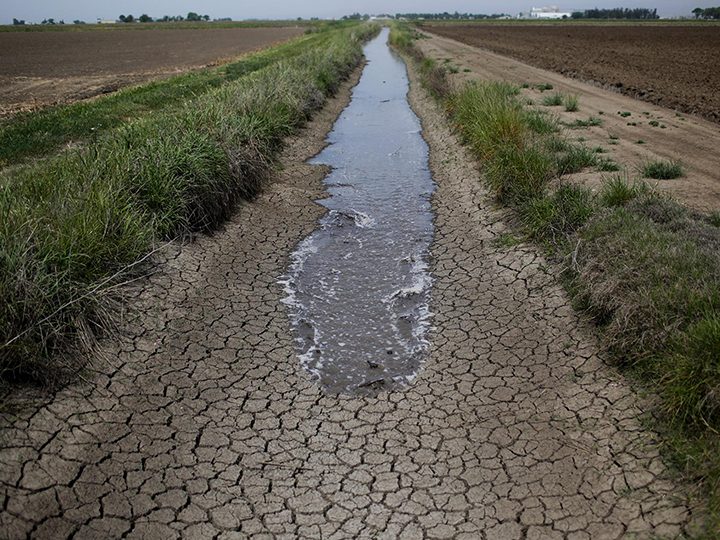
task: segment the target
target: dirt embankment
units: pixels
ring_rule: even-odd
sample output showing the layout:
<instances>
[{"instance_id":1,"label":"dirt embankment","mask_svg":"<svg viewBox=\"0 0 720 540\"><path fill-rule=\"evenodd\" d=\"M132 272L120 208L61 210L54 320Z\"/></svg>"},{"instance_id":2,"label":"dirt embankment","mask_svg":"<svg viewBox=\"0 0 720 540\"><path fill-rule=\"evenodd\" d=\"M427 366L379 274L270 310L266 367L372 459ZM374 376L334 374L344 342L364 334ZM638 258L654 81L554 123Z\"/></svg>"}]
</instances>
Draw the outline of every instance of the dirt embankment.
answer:
<instances>
[{"instance_id":1,"label":"dirt embankment","mask_svg":"<svg viewBox=\"0 0 720 540\"><path fill-rule=\"evenodd\" d=\"M112 91L128 85L177 73L268 46L276 42L300 35L305 29L297 27L281 28L242 28L143 30L77 32L5 32L0 34L0 116L41 106L77 100Z\"/></svg>"},{"instance_id":2,"label":"dirt embankment","mask_svg":"<svg viewBox=\"0 0 720 540\"><path fill-rule=\"evenodd\" d=\"M426 25L422 27L430 32L518 59L529 64L558 72L570 77L601 83L628 95L666 107L703 116L715 122L720 122L720 26L642 25L485 25L481 24L461 25Z\"/></svg>"}]
</instances>

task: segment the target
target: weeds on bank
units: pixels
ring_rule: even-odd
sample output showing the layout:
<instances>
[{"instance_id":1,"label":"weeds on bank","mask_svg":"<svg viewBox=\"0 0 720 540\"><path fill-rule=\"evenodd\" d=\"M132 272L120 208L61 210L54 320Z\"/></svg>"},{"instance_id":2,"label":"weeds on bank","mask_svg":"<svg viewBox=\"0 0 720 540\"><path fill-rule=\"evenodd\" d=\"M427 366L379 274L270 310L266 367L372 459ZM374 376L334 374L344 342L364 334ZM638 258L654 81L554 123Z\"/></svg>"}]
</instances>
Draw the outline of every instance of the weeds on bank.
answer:
<instances>
[{"instance_id":1,"label":"weeds on bank","mask_svg":"<svg viewBox=\"0 0 720 540\"><path fill-rule=\"evenodd\" d=\"M546 106L559 106L563 104L563 95L557 92L546 96L542 99L542 104Z\"/></svg>"},{"instance_id":2,"label":"weeds on bank","mask_svg":"<svg viewBox=\"0 0 720 540\"><path fill-rule=\"evenodd\" d=\"M575 112L579 110L579 100L578 96L574 95L569 95L564 97L564 104L566 112Z\"/></svg>"},{"instance_id":3,"label":"weeds on bank","mask_svg":"<svg viewBox=\"0 0 720 540\"><path fill-rule=\"evenodd\" d=\"M641 181L632 181L625 172L607 177L597 195L583 187L550 181L560 174L589 165L598 157L592 150L573 145L552 130L533 127L544 116L528 111L517 97L518 88L503 83L470 83L447 94L444 104L452 122L481 165L486 182L498 199L516 209L529 236L548 248L564 266L563 282L578 308L594 318L611 358L662 398L658 423L652 427L662 431L667 455L685 474L703 480L709 496L710 513L704 535L715 538L720 532L720 314L720 214L707 217L693 213ZM642 170L649 177L676 177L683 171L677 162L664 162ZM601 121L593 117L568 127L599 125ZM611 169L618 164L601 161L597 167Z\"/></svg>"},{"instance_id":4,"label":"weeds on bank","mask_svg":"<svg viewBox=\"0 0 720 540\"><path fill-rule=\"evenodd\" d=\"M649 161L642 164L641 171L643 177L648 178L661 180L674 179L684 176L682 165L679 161L667 160L658 160L654 161Z\"/></svg>"},{"instance_id":5,"label":"weeds on bank","mask_svg":"<svg viewBox=\"0 0 720 540\"><path fill-rule=\"evenodd\" d=\"M273 64L198 97L178 109L132 122L83 148L68 151L48 160L0 172L0 326L0 373L5 379L24 378L47 381L61 375L71 358L80 359L83 355L63 354L85 348L97 331L106 328L113 312L114 288L138 270L137 265L162 240L213 229L227 217L239 199L254 197L269 172L283 139L304 123L360 61L362 41L377 30L370 25L335 32L325 45Z\"/></svg>"}]
</instances>

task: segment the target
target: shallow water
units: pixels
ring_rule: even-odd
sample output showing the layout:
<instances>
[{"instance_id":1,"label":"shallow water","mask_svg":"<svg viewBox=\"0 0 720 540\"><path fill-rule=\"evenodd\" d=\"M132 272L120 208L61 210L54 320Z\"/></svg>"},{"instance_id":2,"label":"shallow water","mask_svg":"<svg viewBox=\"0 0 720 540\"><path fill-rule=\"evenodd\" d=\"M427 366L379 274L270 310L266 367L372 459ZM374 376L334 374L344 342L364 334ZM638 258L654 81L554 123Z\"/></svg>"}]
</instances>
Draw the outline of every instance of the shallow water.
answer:
<instances>
[{"instance_id":1,"label":"shallow water","mask_svg":"<svg viewBox=\"0 0 720 540\"><path fill-rule=\"evenodd\" d=\"M407 102L408 81L405 65L387 46L388 29L364 47L368 63L347 107L337 121L328 138L329 146L310 162L332 166L332 171L325 180L329 197L318 202L329 210L313 233L301 242L293 253L291 267L282 281L301 363L319 382L326 392L349 393L388 389L411 381L419 369L428 345L430 278L427 260L433 229L430 197L435 187L428 168L428 149L421 135L421 124Z\"/></svg>"}]
</instances>

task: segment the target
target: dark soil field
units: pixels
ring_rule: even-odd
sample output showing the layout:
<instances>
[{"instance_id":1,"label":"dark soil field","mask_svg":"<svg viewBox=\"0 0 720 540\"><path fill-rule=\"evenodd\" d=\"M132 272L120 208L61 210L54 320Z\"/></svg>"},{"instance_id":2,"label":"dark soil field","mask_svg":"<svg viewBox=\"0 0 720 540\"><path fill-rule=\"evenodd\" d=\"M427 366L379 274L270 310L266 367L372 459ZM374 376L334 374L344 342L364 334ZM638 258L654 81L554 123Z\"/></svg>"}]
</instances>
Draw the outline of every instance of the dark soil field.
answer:
<instances>
[{"instance_id":1,"label":"dark soil field","mask_svg":"<svg viewBox=\"0 0 720 540\"><path fill-rule=\"evenodd\" d=\"M223 58L233 57L302 34L305 29L298 27L279 28L223 28L203 29L103 31L83 32L0 32L0 115L57 103L67 102L109 92L130 84L161 77L213 63Z\"/></svg>"},{"instance_id":2,"label":"dark soil field","mask_svg":"<svg viewBox=\"0 0 720 540\"><path fill-rule=\"evenodd\" d=\"M635 25L506 25L475 24L459 25L427 24L422 27L428 31L520 60L529 64L558 72L568 76L605 85L632 96L653 103L685 112L697 114L716 122L720 122L720 30L717 26Z\"/></svg>"}]
</instances>

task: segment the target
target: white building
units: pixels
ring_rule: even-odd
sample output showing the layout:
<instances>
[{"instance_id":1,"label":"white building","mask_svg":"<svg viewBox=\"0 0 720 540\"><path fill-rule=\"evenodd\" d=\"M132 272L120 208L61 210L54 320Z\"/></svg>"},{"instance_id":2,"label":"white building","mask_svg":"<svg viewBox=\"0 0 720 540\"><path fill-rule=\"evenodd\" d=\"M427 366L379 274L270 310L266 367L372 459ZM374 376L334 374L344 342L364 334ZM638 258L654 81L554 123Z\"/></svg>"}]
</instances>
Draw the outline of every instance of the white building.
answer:
<instances>
[{"instance_id":1,"label":"white building","mask_svg":"<svg viewBox=\"0 0 720 540\"><path fill-rule=\"evenodd\" d=\"M544 7L533 7L529 14L529 18L534 19L557 19L570 18L572 13L568 12L561 12L558 6L546 6Z\"/></svg>"}]
</instances>

